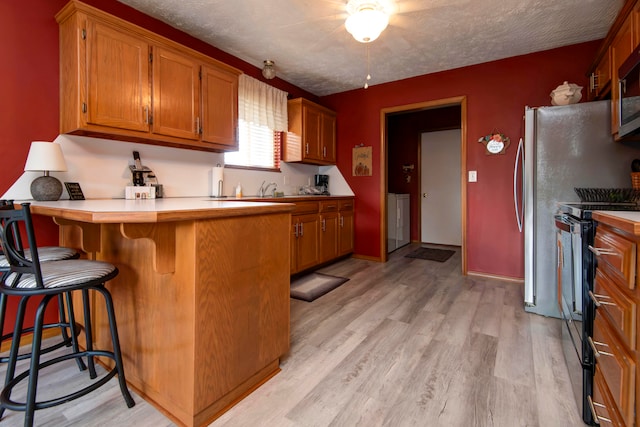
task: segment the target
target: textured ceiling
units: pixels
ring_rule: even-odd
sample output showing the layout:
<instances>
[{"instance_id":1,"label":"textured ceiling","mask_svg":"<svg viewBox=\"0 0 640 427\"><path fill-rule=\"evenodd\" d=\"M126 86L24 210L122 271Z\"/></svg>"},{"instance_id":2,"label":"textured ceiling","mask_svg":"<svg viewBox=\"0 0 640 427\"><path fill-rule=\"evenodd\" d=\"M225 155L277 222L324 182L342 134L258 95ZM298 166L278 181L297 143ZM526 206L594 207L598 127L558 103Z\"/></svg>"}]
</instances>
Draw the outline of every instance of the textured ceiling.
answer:
<instances>
[{"instance_id":1,"label":"textured ceiling","mask_svg":"<svg viewBox=\"0 0 640 427\"><path fill-rule=\"evenodd\" d=\"M118 0L260 68L265 59L274 59L278 77L319 96L360 88L364 85L367 72L367 46L369 46L371 85L377 84L597 39L604 37L625 0L396 0L396 13L391 17L389 26L376 41L365 45L354 40L344 27L346 0Z\"/></svg>"}]
</instances>

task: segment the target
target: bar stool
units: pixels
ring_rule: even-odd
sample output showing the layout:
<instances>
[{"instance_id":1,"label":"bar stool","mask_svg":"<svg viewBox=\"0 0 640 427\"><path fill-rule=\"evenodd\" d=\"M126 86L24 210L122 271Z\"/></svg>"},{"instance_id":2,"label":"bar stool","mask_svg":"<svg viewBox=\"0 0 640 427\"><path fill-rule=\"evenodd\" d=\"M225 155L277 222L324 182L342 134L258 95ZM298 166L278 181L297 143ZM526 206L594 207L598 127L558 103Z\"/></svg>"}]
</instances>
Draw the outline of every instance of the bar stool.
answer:
<instances>
[{"instance_id":1,"label":"bar stool","mask_svg":"<svg viewBox=\"0 0 640 427\"><path fill-rule=\"evenodd\" d=\"M6 409L25 412L24 426L33 426L35 410L52 407L71 401L92 392L108 382L113 377L117 374L121 393L128 407L133 407L135 403L127 389L112 298L104 284L118 275L118 269L113 265L105 262L88 260L71 260L40 263L30 211L30 203L23 203L22 209L8 210L0 210L0 234L3 249L10 265L10 273L4 277L0 286L0 293L10 296L14 295L21 298L15 323L14 336L21 333L25 315L25 296L43 296L35 315L30 365L29 369L16 375L16 366L19 344L18 340L13 340L10 352L4 387L0 393L0 416ZM60 294L81 291L85 324L86 348L83 352L78 350L40 362L44 313L48 303ZM91 379L96 380L83 388L67 395L44 401L36 401L36 393L40 369L68 360L86 358ZM95 291L103 296L110 329L112 351L94 349L93 345L89 290ZM98 379L94 359L97 356L113 359L115 366ZM16 402L11 399L11 394L14 387L24 379L28 379L26 402ZM27 258L20 240L19 224L24 224L28 245L31 250L31 259Z\"/></svg>"},{"instance_id":2,"label":"bar stool","mask_svg":"<svg viewBox=\"0 0 640 427\"><path fill-rule=\"evenodd\" d=\"M42 350L41 354L48 353L64 346L72 346L72 338L67 332L67 328L72 333L79 334L79 327L75 323L71 304L66 305L69 309L69 321L64 310L63 296L59 294L59 322L44 325L44 329L49 329L59 327L62 340ZM57 246L48 246L38 248L38 254L41 262L55 261L79 258L79 254L75 249ZM7 297L5 294L0 294L0 334L4 329L4 325L6 313ZM0 247L0 279L10 271L10 265ZM13 200L0 199L0 210L9 210L14 209L14 205ZM14 339L14 332L0 335L0 344L8 339ZM22 360L30 357L30 353L26 353L18 355L18 360ZM33 328L26 328L22 330L21 335L33 332ZM82 360L78 360L79 368L82 370L87 369ZM0 363L7 363L8 357L0 357ZM24 253L27 258L31 257L30 250L27 248ZM75 326L71 330L71 325Z\"/></svg>"}]
</instances>

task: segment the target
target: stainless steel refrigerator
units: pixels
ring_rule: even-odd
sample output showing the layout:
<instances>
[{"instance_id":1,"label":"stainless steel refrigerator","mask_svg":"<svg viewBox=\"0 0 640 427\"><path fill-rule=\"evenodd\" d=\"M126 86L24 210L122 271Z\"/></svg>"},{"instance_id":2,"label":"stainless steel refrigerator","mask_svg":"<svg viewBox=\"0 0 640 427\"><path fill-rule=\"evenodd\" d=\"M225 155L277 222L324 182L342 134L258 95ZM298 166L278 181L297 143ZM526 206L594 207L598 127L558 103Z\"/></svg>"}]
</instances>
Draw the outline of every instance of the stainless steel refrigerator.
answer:
<instances>
[{"instance_id":1,"label":"stainless steel refrigerator","mask_svg":"<svg viewBox=\"0 0 640 427\"><path fill-rule=\"evenodd\" d=\"M520 231L524 233L524 277L525 281L524 298L525 310L547 316L560 317L557 301L556 280L556 239L553 215L556 211L557 202L580 201L573 188L631 188L630 172L632 159L640 156L640 150L613 141L610 129L610 101L595 101L563 106L531 108L525 108L525 135L518 145L514 170L514 206Z\"/></svg>"}]
</instances>

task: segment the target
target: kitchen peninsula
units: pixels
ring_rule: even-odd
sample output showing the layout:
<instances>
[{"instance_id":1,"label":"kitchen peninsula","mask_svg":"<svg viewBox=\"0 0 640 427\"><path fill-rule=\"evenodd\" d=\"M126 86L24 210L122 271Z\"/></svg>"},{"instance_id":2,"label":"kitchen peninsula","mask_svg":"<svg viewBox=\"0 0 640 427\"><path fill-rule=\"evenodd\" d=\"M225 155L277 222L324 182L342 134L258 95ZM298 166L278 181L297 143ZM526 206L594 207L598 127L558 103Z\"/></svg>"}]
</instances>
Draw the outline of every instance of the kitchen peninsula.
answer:
<instances>
[{"instance_id":1,"label":"kitchen peninsula","mask_svg":"<svg viewBox=\"0 0 640 427\"><path fill-rule=\"evenodd\" d=\"M121 273L106 285L113 295L127 379L130 387L180 425L201 426L208 423L279 371L279 359L289 350L289 275L291 204L220 201L201 197L139 200L98 200L43 202L32 202L32 213L52 217L60 227L60 244L81 249L88 258L108 261L116 265ZM108 326L98 305L94 305L94 336L97 344L108 349Z\"/></svg>"}]
</instances>

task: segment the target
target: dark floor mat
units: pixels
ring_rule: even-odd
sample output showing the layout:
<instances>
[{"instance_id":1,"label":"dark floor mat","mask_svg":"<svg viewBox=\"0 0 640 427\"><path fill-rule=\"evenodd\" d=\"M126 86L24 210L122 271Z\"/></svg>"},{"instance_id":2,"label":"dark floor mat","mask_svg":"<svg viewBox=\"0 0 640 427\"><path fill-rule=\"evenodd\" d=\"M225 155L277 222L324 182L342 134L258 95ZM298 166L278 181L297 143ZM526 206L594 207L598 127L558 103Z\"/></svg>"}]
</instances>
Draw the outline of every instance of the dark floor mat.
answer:
<instances>
[{"instance_id":1,"label":"dark floor mat","mask_svg":"<svg viewBox=\"0 0 640 427\"><path fill-rule=\"evenodd\" d=\"M310 302L338 287L350 279L347 278L334 276L314 272L298 278L291 282L290 291L290 296L293 298Z\"/></svg>"},{"instance_id":2,"label":"dark floor mat","mask_svg":"<svg viewBox=\"0 0 640 427\"><path fill-rule=\"evenodd\" d=\"M431 248L426 248L422 247L404 256L410 258L414 258L444 262L448 260L456 251L450 250L439 249Z\"/></svg>"}]
</instances>

